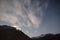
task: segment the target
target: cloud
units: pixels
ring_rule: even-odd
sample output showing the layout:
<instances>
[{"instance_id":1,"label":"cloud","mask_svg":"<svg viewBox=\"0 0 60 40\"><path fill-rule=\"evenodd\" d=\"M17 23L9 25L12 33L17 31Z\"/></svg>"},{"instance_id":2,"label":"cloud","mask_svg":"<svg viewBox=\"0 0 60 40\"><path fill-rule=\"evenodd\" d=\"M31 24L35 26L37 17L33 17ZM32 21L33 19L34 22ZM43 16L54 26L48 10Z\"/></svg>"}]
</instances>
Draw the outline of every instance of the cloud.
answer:
<instances>
[{"instance_id":1,"label":"cloud","mask_svg":"<svg viewBox=\"0 0 60 40\"><path fill-rule=\"evenodd\" d=\"M39 0L13 0L9 1L5 0L2 0L0 4L1 5L0 8L0 20L10 23L12 26L16 25L17 27L17 24L19 28L19 26L23 28L23 27L28 28L32 28L29 30L34 29L38 29L39 28L42 21L44 11L46 10L48 2L47 4L47 1L43 2L43 3ZM43 1L44 1L45 0L43 0ZM12 2L11 3L11 1L12 1ZM28 33L28 32L27 31L27 33Z\"/></svg>"},{"instance_id":2,"label":"cloud","mask_svg":"<svg viewBox=\"0 0 60 40\"><path fill-rule=\"evenodd\" d=\"M29 26L36 28L38 28L40 26L42 19L42 18L44 11L43 9L45 7L46 8L45 6L47 6L47 2L44 4L40 3L40 1L39 0L35 1L37 0L33 1L33 3L31 4L32 1L30 0L23 0L17 1L19 0L13 0L12 5L9 1L9 4L7 0L4 1L2 1L0 5L1 5L2 11L1 13L2 17L1 16L2 19L1 20L7 21L13 24L17 23L18 24L24 26L31 27ZM40 4L45 5L44 7L43 6L40 6ZM25 7L26 5L27 7L28 8ZM8 3L8 4L7 5L7 3Z\"/></svg>"},{"instance_id":3,"label":"cloud","mask_svg":"<svg viewBox=\"0 0 60 40\"><path fill-rule=\"evenodd\" d=\"M29 18L35 28L38 28L40 23L40 20L34 15L32 11L30 11L28 15Z\"/></svg>"},{"instance_id":4,"label":"cloud","mask_svg":"<svg viewBox=\"0 0 60 40\"><path fill-rule=\"evenodd\" d=\"M0 20L8 22L12 24L15 24L18 20L16 16L9 15L4 13L1 17Z\"/></svg>"}]
</instances>

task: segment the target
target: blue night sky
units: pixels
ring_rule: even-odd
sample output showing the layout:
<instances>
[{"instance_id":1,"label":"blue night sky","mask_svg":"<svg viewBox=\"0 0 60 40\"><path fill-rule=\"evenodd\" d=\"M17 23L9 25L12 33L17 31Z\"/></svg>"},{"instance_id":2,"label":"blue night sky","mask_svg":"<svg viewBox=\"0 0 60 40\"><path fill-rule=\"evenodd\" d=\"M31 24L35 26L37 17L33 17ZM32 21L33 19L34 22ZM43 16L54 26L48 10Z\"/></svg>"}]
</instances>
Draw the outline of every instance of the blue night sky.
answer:
<instances>
[{"instance_id":1,"label":"blue night sky","mask_svg":"<svg viewBox=\"0 0 60 40\"><path fill-rule=\"evenodd\" d=\"M17 28L17 29L21 30L30 37L33 37L38 36L42 34L52 33L57 34L55 33L60 33L60 0L0 0L0 25L9 25Z\"/></svg>"},{"instance_id":2,"label":"blue night sky","mask_svg":"<svg viewBox=\"0 0 60 40\"><path fill-rule=\"evenodd\" d=\"M39 32L44 33L60 33L60 0L50 0L48 4L48 6L43 18L42 24L41 25L40 30L43 30Z\"/></svg>"}]
</instances>

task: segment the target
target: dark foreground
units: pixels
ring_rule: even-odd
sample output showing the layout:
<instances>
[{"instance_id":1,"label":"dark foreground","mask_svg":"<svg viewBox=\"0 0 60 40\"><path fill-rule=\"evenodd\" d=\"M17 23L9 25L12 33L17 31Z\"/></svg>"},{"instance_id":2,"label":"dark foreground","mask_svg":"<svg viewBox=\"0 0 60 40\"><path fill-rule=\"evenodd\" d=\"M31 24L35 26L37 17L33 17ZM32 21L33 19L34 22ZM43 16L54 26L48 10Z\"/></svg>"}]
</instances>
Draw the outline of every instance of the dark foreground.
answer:
<instances>
[{"instance_id":1,"label":"dark foreground","mask_svg":"<svg viewBox=\"0 0 60 40\"><path fill-rule=\"evenodd\" d=\"M2 25L0 25L0 40L60 40L60 34L47 34L43 36L35 37L31 38L29 37L21 31L19 30L15 30L17 29L10 26Z\"/></svg>"}]
</instances>

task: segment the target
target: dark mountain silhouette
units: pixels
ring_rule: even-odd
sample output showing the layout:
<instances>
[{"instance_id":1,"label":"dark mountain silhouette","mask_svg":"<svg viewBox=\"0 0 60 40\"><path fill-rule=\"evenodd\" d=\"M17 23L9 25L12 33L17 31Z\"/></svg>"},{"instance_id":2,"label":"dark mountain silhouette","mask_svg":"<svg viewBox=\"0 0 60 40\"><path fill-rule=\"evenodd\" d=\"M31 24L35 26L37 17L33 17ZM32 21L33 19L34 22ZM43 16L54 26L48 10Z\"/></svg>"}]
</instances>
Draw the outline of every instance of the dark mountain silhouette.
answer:
<instances>
[{"instance_id":1,"label":"dark mountain silhouette","mask_svg":"<svg viewBox=\"0 0 60 40\"><path fill-rule=\"evenodd\" d=\"M0 40L31 40L31 38L29 37L21 31L19 30L15 30L17 29L10 26L5 25L1 25L0 28Z\"/></svg>"},{"instance_id":2,"label":"dark mountain silhouette","mask_svg":"<svg viewBox=\"0 0 60 40\"><path fill-rule=\"evenodd\" d=\"M0 25L0 40L60 40L60 33L56 34L44 34L40 36L31 38L29 37L20 30L18 30L15 28L10 26L4 25Z\"/></svg>"},{"instance_id":3,"label":"dark mountain silhouette","mask_svg":"<svg viewBox=\"0 0 60 40\"><path fill-rule=\"evenodd\" d=\"M47 34L42 37L41 36L37 37L34 37L31 39L36 40L60 40L60 33L56 34Z\"/></svg>"}]
</instances>

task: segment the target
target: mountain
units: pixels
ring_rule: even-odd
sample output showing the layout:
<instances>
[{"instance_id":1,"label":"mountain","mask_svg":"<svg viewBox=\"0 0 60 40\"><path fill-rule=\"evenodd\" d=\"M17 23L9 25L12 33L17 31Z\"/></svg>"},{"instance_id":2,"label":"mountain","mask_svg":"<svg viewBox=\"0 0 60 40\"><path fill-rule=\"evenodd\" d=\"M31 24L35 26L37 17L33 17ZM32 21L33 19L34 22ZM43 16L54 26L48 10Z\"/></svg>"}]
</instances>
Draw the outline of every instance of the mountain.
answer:
<instances>
[{"instance_id":1,"label":"mountain","mask_svg":"<svg viewBox=\"0 0 60 40\"><path fill-rule=\"evenodd\" d=\"M34 37L31 39L36 40L60 40L60 33L56 34L45 34L45 35L41 37L42 36L36 37Z\"/></svg>"},{"instance_id":2,"label":"mountain","mask_svg":"<svg viewBox=\"0 0 60 40\"><path fill-rule=\"evenodd\" d=\"M29 37L20 30L18 30L15 28L10 26L4 25L0 25L0 40L31 40L31 38Z\"/></svg>"}]
</instances>

